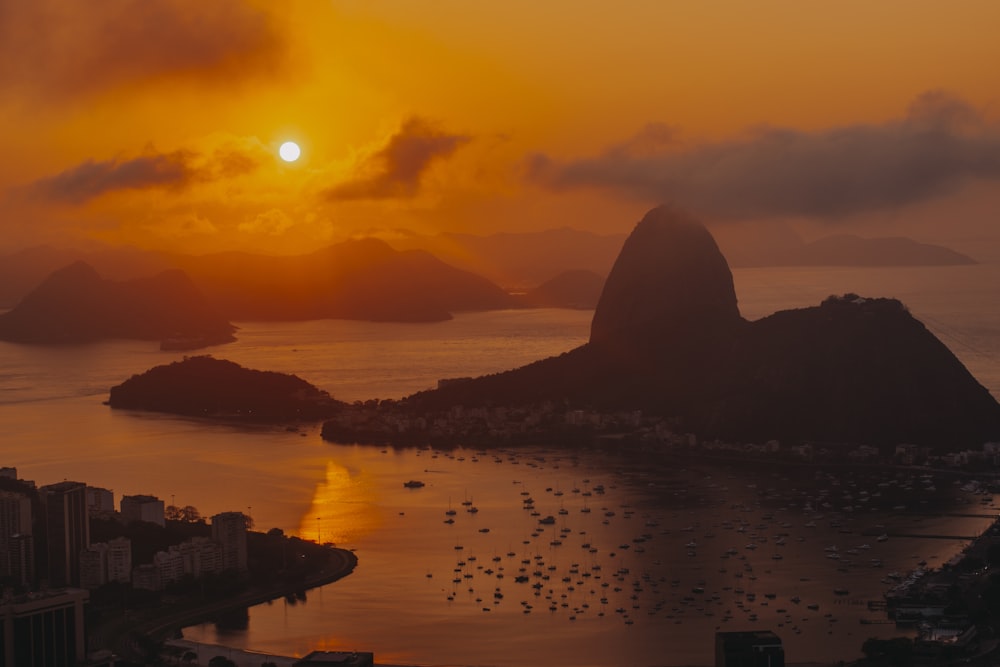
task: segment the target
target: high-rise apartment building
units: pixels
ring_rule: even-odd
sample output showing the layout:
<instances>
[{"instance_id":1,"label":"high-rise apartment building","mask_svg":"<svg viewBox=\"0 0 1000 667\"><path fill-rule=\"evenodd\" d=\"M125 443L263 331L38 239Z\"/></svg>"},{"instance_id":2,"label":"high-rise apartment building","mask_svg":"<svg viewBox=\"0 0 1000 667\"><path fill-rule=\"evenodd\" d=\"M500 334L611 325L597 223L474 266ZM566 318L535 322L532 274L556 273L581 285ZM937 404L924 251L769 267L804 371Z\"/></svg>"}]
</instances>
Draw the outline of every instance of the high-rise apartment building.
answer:
<instances>
[{"instance_id":1,"label":"high-rise apartment building","mask_svg":"<svg viewBox=\"0 0 1000 667\"><path fill-rule=\"evenodd\" d=\"M120 502L120 508L122 519L126 525L138 521L154 523L162 527L165 526L164 502L156 497L147 495L134 495L132 496L123 496Z\"/></svg>"},{"instance_id":2,"label":"high-rise apartment building","mask_svg":"<svg viewBox=\"0 0 1000 667\"><path fill-rule=\"evenodd\" d=\"M224 512L211 517L212 538L222 546L223 556L222 560L223 570L247 571L247 516L240 512Z\"/></svg>"},{"instance_id":3,"label":"high-rise apartment building","mask_svg":"<svg viewBox=\"0 0 1000 667\"><path fill-rule=\"evenodd\" d=\"M14 491L0 491L0 577L20 586L29 586L34 579L34 552L31 499L27 495Z\"/></svg>"},{"instance_id":4,"label":"high-rise apartment building","mask_svg":"<svg viewBox=\"0 0 1000 667\"><path fill-rule=\"evenodd\" d=\"M46 549L46 569L49 582L51 586L79 586L80 553L89 545L89 522L86 499L86 485L79 482L66 481L41 487L39 491L44 509Z\"/></svg>"}]
</instances>

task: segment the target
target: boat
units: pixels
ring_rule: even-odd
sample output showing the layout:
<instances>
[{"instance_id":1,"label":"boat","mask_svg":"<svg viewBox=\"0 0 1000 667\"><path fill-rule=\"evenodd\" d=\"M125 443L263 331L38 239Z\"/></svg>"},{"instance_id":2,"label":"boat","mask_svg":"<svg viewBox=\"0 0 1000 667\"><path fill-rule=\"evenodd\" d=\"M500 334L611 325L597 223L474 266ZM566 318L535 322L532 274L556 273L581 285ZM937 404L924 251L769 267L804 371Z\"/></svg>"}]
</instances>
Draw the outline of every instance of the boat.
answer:
<instances>
[{"instance_id":1,"label":"boat","mask_svg":"<svg viewBox=\"0 0 1000 667\"><path fill-rule=\"evenodd\" d=\"M403 483L403 486L407 488L421 488L425 486L425 483L419 480L410 480Z\"/></svg>"},{"instance_id":2,"label":"boat","mask_svg":"<svg viewBox=\"0 0 1000 667\"><path fill-rule=\"evenodd\" d=\"M555 517L551 515L547 515L547 516L538 520L538 524L548 525L552 525L556 523Z\"/></svg>"}]
</instances>

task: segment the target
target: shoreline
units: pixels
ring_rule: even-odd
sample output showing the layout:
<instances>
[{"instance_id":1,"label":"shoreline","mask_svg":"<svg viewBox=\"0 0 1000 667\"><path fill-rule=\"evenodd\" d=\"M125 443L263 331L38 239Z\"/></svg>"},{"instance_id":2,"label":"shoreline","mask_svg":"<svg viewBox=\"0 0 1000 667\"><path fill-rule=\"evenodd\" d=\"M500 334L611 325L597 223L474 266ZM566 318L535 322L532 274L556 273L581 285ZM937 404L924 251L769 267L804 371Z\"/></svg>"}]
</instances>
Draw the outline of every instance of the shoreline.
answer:
<instances>
[{"instance_id":1,"label":"shoreline","mask_svg":"<svg viewBox=\"0 0 1000 667\"><path fill-rule=\"evenodd\" d=\"M233 597L192 604L190 599L179 601L177 605L162 604L156 608L139 611L137 615L146 618L136 618L127 610L109 621L109 627L102 625L91 629L92 637L102 634L113 635L99 648L108 649L118 656L133 655L138 650L134 638L141 635L157 643L165 641L169 636L181 633L183 628L210 620L218 614L262 604L306 590L310 590L333 583L352 573L357 565L358 560L354 552L334 547L325 547L328 551L328 562L323 569L309 574L301 581L291 584L283 582L269 586L253 587Z\"/></svg>"}]
</instances>

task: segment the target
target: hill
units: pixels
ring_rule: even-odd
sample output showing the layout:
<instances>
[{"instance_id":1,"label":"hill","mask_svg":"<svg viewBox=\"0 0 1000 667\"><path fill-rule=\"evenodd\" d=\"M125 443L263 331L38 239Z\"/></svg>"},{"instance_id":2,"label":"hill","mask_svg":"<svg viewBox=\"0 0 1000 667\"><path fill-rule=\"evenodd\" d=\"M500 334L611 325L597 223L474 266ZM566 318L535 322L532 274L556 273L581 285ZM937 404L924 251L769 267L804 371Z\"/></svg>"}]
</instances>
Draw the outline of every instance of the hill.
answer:
<instances>
[{"instance_id":1,"label":"hill","mask_svg":"<svg viewBox=\"0 0 1000 667\"><path fill-rule=\"evenodd\" d=\"M424 251L397 251L378 239L362 239L337 244L307 255L281 257L235 253L216 254L198 257L175 256L172 261L187 272L205 293L208 300L234 320L297 320L330 318L378 321L440 321L450 319L453 311L484 310L511 307L512 301L509 294L480 276L450 266Z\"/></svg>"},{"instance_id":2,"label":"hill","mask_svg":"<svg viewBox=\"0 0 1000 667\"><path fill-rule=\"evenodd\" d=\"M546 307L580 309L593 309L597 304L605 281L604 277L594 272L586 270L574 270L562 272L534 289L529 290L521 296L520 300L526 307Z\"/></svg>"},{"instance_id":3,"label":"hill","mask_svg":"<svg viewBox=\"0 0 1000 667\"><path fill-rule=\"evenodd\" d=\"M149 278L120 281L103 280L87 263L76 262L51 274L13 309L0 315L0 340L27 343L82 343L114 338L187 342L187 348L232 342L235 327L211 308L188 277L179 270L166 271Z\"/></svg>"},{"instance_id":4,"label":"hill","mask_svg":"<svg viewBox=\"0 0 1000 667\"><path fill-rule=\"evenodd\" d=\"M233 362L205 356L194 356L168 365L158 366L111 388L108 404L113 408L155 411L191 416L274 422L322 419L343 406L326 392L293 375L244 368Z\"/></svg>"}]
</instances>

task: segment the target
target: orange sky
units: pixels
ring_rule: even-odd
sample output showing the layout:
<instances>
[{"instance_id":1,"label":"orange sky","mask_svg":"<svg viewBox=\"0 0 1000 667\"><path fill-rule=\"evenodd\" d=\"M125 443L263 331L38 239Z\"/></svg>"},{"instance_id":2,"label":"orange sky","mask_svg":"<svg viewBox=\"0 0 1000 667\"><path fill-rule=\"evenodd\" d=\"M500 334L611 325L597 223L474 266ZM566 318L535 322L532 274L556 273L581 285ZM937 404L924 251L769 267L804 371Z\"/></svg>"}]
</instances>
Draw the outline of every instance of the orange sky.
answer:
<instances>
[{"instance_id":1,"label":"orange sky","mask_svg":"<svg viewBox=\"0 0 1000 667\"><path fill-rule=\"evenodd\" d=\"M122 0L82 3L73 0L0 0L0 125L4 134L0 176L1 249L39 242L71 243L89 239L198 252L232 249L295 253L355 235L399 229L485 233L565 226L623 233L652 205L670 199L715 221L786 219L820 231L836 226L874 235L898 232L959 242L994 234L1000 173L999 2L886 0L830 3L724 0L690 3L507 0L503 2L312 0L281 2ZM288 138L302 144L303 158L290 166L277 159L277 146Z\"/></svg>"}]
</instances>

